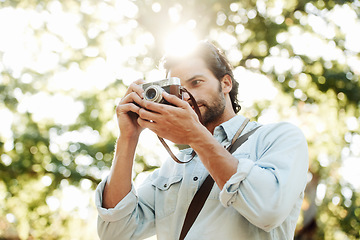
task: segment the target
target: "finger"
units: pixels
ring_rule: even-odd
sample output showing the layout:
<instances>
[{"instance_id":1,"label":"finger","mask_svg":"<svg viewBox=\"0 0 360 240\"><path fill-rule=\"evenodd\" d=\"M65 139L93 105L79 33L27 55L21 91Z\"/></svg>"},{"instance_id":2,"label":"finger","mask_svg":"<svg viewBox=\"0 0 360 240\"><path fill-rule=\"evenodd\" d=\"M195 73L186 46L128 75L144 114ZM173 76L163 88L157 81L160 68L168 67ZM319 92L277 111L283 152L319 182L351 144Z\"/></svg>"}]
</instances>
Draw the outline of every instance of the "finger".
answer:
<instances>
[{"instance_id":1,"label":"finger","mask_svg":"<svg viewBox=\"0 0 360 240\"><path fill-rule=\"evenodd\" d=\"M119 104L116 108L116 114L119 115L123 113L133 112L139 114L139 112L141 108L138 106L132 103L129 103L125 104Z\"/></svg>"},{"instance_id":2,"label":"finger","mask_svg":"<svg viewBox=\"0 0 360 240\"><path fill-rule=\"evenodd\" d=\"M184 108L184 109L190 106L189 105L186 101L185 101L181 99L174 95L168 93L164 91L163 94L164 99L170 103L178 107Z\"/></svg>"},{"instance_id":3,"label":"finger","mask_svg":"<svg viewBox=\"0 0 360 240\"><path fill-rule=\"evenodd\" d=\"M159 118L161 118L163 115L160 114L152 111L148 111L147 109L141 108L140 110L139 108L139 113L138 113L140 118L145 120L148 121L152 121L157 122Z\"/></svg>"},{"instance_id":4,"label":"finger","mask_svg":"<svg viewBox=\"0 0 360 240\"><path fill-rule=\"evenodd\" d=\"M146 128L150 130L156 134L156 135L160 136L160 132L158 128L159 128L159 124L155 123L157 122L152 121L148 121L143 119L139 117L137 120L138 125L143 128Z\"/></svg>"},{"instance_id":5,"label":"finger","mask_svg":"<svg viewBox=\"0 0 360 240\"><path fill-rule=\"evenodd\" d=\"M132 103L136 103L137 105L142 106L143 104L143 99L138 95L139 94L135 92L131 92L122 99L121 100L119 103L120 104Z\"/></svg>"},{"instance_id":6,"label":"finger","mask_svg":"<svg viewBox=\"0 0 360 240\"><path fill-rule=\"evenodd\" d=\"M173 108L175 107L167 104L153 102L151 101L143 100L142 104L143 104L142 106L149 111L152 112L163 114L165 114Z\"/></svg>"},{"instance_id":7,"label":"finger","mask_svg":"<svg viewBox=\"0 0 360 240\"><path fill-rule=\"evenodd\" d=\"M140 117L138 117L137 120L138 125L143 128L147 128L151 130L152 130L152 124L154 124L154 122L143 119Z\"/></svg>"},{"instance_id":8,"label":"finger","mask_svg":"<svg viewBox=\"0 0 360 240\"><path fill-rule=\"evenodd\" d=\"M145 81L142 79L138 79L140 80L137 80L130 84L130 85L125 95L127 95L131 93L132 92L136 92L141 98L143 97L143 93L144 91L142 87L141 86Z\"/></svg>"},{"instance_id":9,"label":"finger","mask_svg":"<svg viewBox=\"0 0 360 240\"><path fill-rule=\"evenodd\" d=\"M137 85L145 83L145 80L143 79L139 79L135 81L132 83L139 84Z\"/></svg>"}]
</instances>

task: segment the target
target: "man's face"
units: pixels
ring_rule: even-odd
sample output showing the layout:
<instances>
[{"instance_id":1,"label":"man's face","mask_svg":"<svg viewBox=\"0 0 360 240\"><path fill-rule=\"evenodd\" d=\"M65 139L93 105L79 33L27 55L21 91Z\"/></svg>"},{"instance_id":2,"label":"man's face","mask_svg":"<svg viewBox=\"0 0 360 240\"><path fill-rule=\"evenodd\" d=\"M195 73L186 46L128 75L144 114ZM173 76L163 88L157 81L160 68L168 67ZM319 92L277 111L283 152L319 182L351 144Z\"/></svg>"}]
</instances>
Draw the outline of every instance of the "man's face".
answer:
<instances>
[{"instance_id":1,"label":"man's face","mask_svg":"<svg viewBox=\"0 0 360 240\"><path fill-rule=\"evenodd\" d=\"M224 111L226 103L224 95L220 82L214 75L207 67L204 61L200 58L196 58L179 64L170 69L170 77L179 77L181 80L181 85L185 87L194 97L198 105L205 125L216 121L220 119Z\"/></svg>"}]
</instances>

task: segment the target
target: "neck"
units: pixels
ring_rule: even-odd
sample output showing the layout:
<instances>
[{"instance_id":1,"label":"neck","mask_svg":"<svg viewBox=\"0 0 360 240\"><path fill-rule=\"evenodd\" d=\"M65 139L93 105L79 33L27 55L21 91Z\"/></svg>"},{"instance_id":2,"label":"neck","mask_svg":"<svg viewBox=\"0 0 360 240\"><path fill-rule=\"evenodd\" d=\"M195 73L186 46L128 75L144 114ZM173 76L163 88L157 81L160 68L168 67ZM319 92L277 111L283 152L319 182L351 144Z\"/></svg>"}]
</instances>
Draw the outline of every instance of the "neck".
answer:
<instances>
[{"instance_id":1,"label":"neck","mask_svg":"<svg viewBox=\"0 0 360 240\"><path fill-rule=\"evenodd\" d=\"M216 120L206 124L205 126L212 134L214 133L214 129L221 124L229 120L235 116L236 116L235 112L233 111L232 107L230 108L226 107L222 115Z\"/></svg>"}]
</instances>

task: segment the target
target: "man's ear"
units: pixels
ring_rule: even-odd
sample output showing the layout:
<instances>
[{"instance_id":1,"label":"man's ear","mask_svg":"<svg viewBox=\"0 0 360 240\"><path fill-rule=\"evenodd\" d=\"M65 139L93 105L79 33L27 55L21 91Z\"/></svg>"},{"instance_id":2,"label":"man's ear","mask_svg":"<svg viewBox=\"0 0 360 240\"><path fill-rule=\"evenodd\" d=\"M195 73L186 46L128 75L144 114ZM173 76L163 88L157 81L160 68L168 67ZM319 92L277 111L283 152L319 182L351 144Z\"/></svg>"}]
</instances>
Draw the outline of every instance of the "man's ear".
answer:
<instances>
[{"instance_id":1,"label":"man's ear","mask_svg":"<svg viewBox=\"0 0 360 240\"><path fill-rule=\"evenodd\" d=\"M232 89L232 79L230 75L226 74L221 80L221 85L223 93L225 94L229 93Z\"/></svg>"}]
</instances>

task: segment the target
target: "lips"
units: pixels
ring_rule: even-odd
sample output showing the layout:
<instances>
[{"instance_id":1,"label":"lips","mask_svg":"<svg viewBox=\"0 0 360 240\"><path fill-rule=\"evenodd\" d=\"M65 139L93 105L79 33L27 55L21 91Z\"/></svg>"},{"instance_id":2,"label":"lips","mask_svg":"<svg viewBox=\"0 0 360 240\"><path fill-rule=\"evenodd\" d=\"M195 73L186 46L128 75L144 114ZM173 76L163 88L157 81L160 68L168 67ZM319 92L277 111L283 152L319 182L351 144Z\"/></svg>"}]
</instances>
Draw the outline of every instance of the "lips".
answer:
<instances>
[{"instance_id":1,"label":"lips","mask_svg":"<svg viewBox=\"0 0 360 240\"><path fill-rule=\"evenodd\" d=\"M197 102L196 103L198 107L199 108L204 106L204 103L200 100L201 101ZM188 101L189 105L193 108L191 109L194 109L194 106L191 101Z\"/></svg>"}]
</instances>

